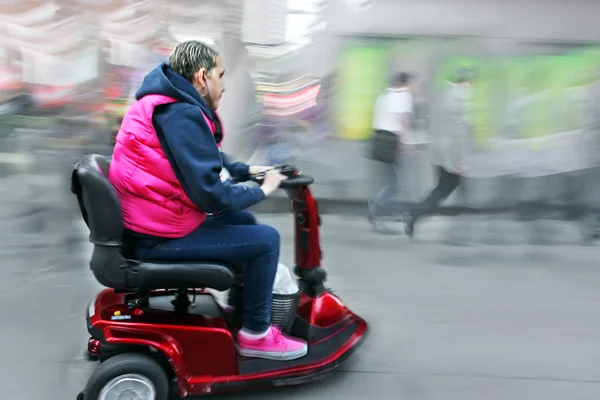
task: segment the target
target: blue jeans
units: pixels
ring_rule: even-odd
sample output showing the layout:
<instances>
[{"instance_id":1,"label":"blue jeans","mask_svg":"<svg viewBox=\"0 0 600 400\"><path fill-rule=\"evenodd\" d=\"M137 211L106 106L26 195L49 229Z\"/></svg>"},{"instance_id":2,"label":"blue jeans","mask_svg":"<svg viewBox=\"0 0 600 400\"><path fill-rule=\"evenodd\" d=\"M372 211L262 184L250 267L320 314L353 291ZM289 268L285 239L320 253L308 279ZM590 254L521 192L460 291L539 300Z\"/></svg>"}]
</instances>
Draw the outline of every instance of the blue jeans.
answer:
<instances>
[{"instance_id":1,"label":"blue jeans","mask_svg":"<svg viewBox=\"0 0 600 400\"><path fill-rule=\"evenodd\" d=\"M274 281L276 274L280 251L280 237L278 231L271 226L258 224L254 216L245 210L236 212L226 212L208 219L192 233L182 239L170 239L138 238L135 244L137 256L140 260L171 261L213 260L230 264L236 272L242 272L244 276L244 298L243 327L251 331L264 333L270 325L270 310Z\"/></svg>"},{"instance_id":2,"label":"blue jeans","mask_svg":"<svg viewBox=\"0 0 600 400\"><path fill-rule=\"evenodd\" d=\"M394 200L395 196L400 192L399 178L401 173L400 160L395 163L386 165L386 169L388 169L388 184L379 191L369 206L370 210L374 215L379 217L388 216L393 216L396 212L400 211L397 206L396 202Z\"/></svg>"}]
</instances>

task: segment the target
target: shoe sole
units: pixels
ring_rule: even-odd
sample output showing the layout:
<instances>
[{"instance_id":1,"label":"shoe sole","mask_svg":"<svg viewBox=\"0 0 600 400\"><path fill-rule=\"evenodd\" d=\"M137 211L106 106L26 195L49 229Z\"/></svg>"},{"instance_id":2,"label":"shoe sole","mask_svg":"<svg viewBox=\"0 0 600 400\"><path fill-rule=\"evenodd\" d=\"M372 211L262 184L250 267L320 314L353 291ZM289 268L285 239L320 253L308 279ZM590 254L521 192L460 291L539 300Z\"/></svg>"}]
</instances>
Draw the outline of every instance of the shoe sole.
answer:
<instances>
[{"instance_id":1,"label":"shoe sole","mask_svg":"<svg viewBox=\"0 0 600 400\"><path fill-rule=\"evenodd\" d=\"M250 358L258 358L271 360L278 361L289 361L301 358L305 356L308 352L308 348L306 343L303 348L299 350L292 352L287 352L283 353L279 352L266 352L262 351L241 349L240 347L236 345L236 348L239 355Z\"/></svg>"}]
</instances>

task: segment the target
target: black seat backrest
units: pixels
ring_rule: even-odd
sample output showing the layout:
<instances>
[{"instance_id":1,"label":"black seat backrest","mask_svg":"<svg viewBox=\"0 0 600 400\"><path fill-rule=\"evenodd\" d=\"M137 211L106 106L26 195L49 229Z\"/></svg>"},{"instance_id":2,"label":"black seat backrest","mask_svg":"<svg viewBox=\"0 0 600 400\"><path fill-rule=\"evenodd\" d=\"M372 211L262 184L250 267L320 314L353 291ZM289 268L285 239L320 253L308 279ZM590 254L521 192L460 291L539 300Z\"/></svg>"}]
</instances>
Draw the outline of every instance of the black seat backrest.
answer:
<instances>
[{"instance_id":1,"label":"black seat backrest","mask_svg":"<svg viewBox=\"0 0 600 400\"><path fill-rule=\"evenodd\" d=\"M91 154L83 157L75 167L72 176L72 191L77 197L82 215L90 231L89 241L94 244L94 250L91 261L91 268L97 280L105 286L119 290L124 290L128 289L126 262L122 255L122 240L124 229L120 204L116 192L108 178L109 170L109 161L101 155Z\"/></svg>"}]
</instances>

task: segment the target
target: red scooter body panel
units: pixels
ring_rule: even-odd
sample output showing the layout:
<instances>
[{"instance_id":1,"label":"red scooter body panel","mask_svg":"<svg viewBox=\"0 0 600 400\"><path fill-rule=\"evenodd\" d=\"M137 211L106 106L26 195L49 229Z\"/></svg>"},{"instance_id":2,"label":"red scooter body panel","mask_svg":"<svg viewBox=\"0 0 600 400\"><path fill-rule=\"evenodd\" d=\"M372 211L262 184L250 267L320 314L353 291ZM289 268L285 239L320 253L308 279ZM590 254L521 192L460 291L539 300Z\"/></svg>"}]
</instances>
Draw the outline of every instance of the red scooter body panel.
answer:
<instances>
[{"instance_id":1,"label":"red scooter body panel","mask_svg":"<svg viewBox=\"0 0 600 400\"><path fill-rule=\"evenodd\" d=\"M324 292L313 298L304 294L301 298L297 313L299 317L307 321L312 326L320 328L329 328L353 317L354 315L341 301L339 298L329 292Z\"/></svg>"},{"instance_id":2,"label":"red scooter body panel","mask_svg":"<svg viewBox=\"0 0 600 400\"><path fill-rule=\"evenodd\" d=\"M240 391L249 387L256 388L298 384L312 380L314 376L328 372L335 367L344 356L360 343L367 330L366 322L350 312L337 297L327 292L315 299L306 296L302 297L298 318L305 319L300 313L307 315L315 322L314 329L335 327L319 340L309 341L312 346L329 339L354 324L352 334L336 349L322 358L308 358L295 363L277 362L279 368L242 374L238 367L243 360L236 355L233 337L224 318L213 317L158 309L148 308L142 312L138 309L130 310L125 304L125 296L107 288L99 294L95 301L93 314L88 318L92 327L102 332L101 342L113 345L137 346L154 349L162 354L172 367L178 384L178 393L181 397ZM151 300L163 298L170 300L173 293L165 291L151 293Z\"/></svg>"},{"instance_id":3,"label":"red scooter body panel","mask_svg":"<svg viewBox=\"0 0 600 400\"><path fill-rule=\"evenodd\" d=\"M164 355L173 369L179 385L180 396L185 396L194 388L190 386L189 380L199 380L211 382L213 377L238 375L238 366L233 338L223 318L149 308L142 312L138 309L129 310L125 303L125 294L115 294L110 288L101 292L96 299L95 314L90 317L91 324L102 332L106 343L154 348ZM166 297L170 299L173 294L165 291L152 292L152 298ZM201 296L211 296L209 293Z\"/></svg>"}]
</instances>

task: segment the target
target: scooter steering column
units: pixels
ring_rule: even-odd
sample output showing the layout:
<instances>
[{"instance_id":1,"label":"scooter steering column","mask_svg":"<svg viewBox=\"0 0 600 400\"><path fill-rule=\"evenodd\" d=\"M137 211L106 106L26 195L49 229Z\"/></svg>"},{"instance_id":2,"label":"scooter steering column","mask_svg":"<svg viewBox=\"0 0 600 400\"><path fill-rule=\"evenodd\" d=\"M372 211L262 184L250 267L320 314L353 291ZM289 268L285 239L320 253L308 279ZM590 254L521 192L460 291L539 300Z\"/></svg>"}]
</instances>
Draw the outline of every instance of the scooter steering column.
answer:
<instances>
[{"instance_id":1,"label":"scooter steering column","mask_svg":"<svg viewBox=\"0 0 600 400\"><path fill-rule=\"evenodd\" d=\"M317 203L307 185L287 189L286 191L291 200L294 213L295 225L295 272L303 285L304 293L309 296L316 297L324 291L323 283L326 279L326 272L321 266L321 262L323 254L320 244L319 227L321 222Z\"/></svg>"}]
</instances>

